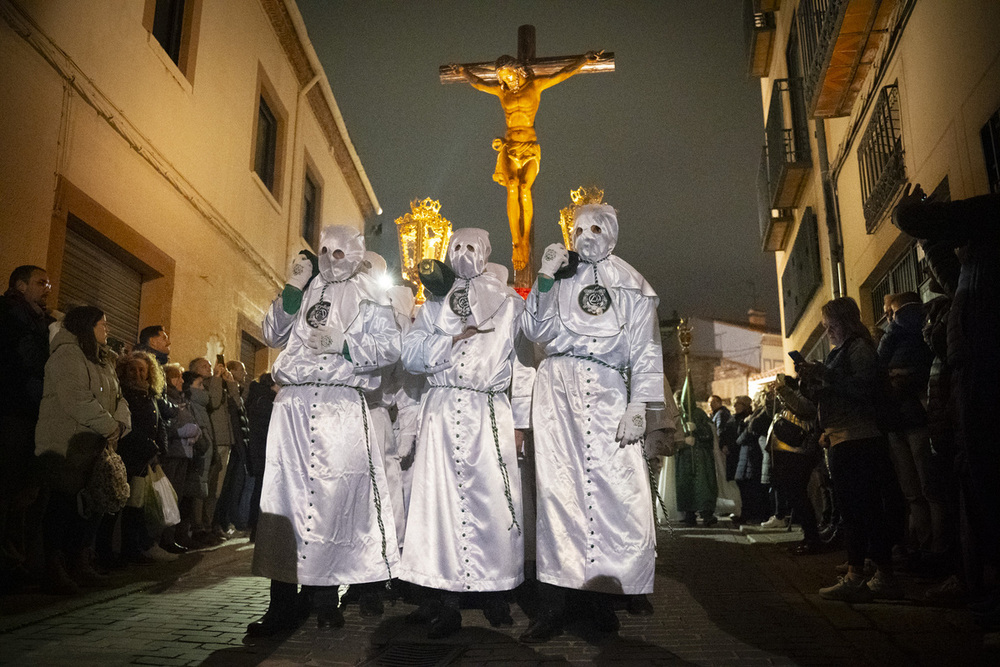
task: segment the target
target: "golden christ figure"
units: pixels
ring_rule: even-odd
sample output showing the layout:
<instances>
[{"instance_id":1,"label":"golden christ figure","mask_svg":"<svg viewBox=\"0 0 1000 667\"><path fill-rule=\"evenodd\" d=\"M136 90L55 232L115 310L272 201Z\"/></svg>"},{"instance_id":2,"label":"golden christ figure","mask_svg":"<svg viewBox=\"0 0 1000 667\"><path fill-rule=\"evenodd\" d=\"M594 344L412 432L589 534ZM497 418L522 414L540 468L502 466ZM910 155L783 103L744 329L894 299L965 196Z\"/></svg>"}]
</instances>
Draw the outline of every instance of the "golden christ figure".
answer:
<instances>
[{"instance_id":1,"label":"golden christ figure","mask_svg":"<svg viewBox=\"0 0 1000 667\"><path fill-rule=\"evenodd\" d=\"M531 189L540 167L540 148L534 126L534 119L539 107L542 91L564 81L579 72L589 62L600 60L603 51L597 52L591 51L553 74L536 76L530 66L508 55L500 56L495 63L497 82L489 82L473 74L463 65L451 64L451 72L462 77L474 88L498 97L505 115L507 129L504 137L495 139L492 147L499 152L493 179L507 190L507 212L513 243L512 263L515 271L521 271L530 264L530 239L533 211Z\"/></svg>"}]
</instances>

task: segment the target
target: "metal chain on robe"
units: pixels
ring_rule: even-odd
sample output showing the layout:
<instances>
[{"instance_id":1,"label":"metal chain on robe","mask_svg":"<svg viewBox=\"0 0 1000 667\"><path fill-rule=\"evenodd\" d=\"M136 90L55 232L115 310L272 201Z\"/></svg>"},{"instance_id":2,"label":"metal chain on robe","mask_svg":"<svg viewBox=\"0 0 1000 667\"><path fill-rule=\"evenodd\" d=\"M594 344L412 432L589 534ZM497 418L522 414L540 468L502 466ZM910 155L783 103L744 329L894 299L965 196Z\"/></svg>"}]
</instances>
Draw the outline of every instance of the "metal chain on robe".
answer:
<instances>
[{"instance_id":1,"label":"metal chain on robe","mask_svg":"<svg viewBox=\"0 0 1000 667\"><path fill-rule=\"evenodd\" d=\"M625 367L617 367L589 355L579 355L566 352L549 355L551 357L566 357L584 360L596 363L615 371L621 376L626 385L627 401L630 400L631 394L630 378L629 373L630 369ZM667 525L668 532L673 536L673 529L669 519L669 515L666 509L665 503L658 491L653 472L647 463L647 469L649 476L653 507L653 515L656 516L656 505L659 504L663 512Z\"/></svg>"},{"instance_id":2,"label":"metal chain on robe","mask_svg":"<svg viewBox=\"0 0 1000 667\"><path fill-rule=\"evenodd\" d=\"M654 524L658 522L655 521L657 506L658 503L663 514L668 534L671 539L675 538L673 527L669 517L669 513L666 507L663 499L658 490L658 485L652 468L647 461L646 465L649 477L653 506Z\"/></svg>"},{"instance_id":3,"label":"metal chain on robe","mask_svg":"<svg viewBox=\"0 0 1000 667\"><path fill-rule=\"evenodd\" d=\"M629 400L631 395L630 378L630 369L626 367L620 367L609 364L595 357L587 355L580 355L567 352L562 352L549 355L549 358L564 357L579 359L592 362L613 370L619 374L626 386L627 400Z\"/></svg>"},{"instance_id":4,"label":"metal chain on robe","mask_svg":"<svg viewBox=\"0 0 1000 667\"><path fill-rule=\"evenodd\" d=\"M387 554L387 541L384 524L382 517L382 506L375 471L370 440L370 432L367 405L363 389L349 384L339 383L305 382L303 383L294 383L280 386L341 387L351 389L357 392L361 401L362 416L370 479L372 487L374 504L376 511L377 524L381 535L381 553L387 569L388 577L386 588L391 590L391 582L392 576Z\"/></svg>"},{"instance_id":5,"label":"metal chain on robe","mask_svg":"<svg viewBox=\"0 0 1000 667\"><path fill-rule=\"evenodd\" d=\"M498 430L496 420L493 396L504 392L489 390L484 390L454 385L439 385L431 384L431 388L440 388L462 390L486 394L488 398L488 404L490 412L491 427L504 486L505 496L512 519L512 524L508 529L517 528L519 535L522 531L517 520L510 489L509 475L500 448Z\"/></svg>"}]
</instances>

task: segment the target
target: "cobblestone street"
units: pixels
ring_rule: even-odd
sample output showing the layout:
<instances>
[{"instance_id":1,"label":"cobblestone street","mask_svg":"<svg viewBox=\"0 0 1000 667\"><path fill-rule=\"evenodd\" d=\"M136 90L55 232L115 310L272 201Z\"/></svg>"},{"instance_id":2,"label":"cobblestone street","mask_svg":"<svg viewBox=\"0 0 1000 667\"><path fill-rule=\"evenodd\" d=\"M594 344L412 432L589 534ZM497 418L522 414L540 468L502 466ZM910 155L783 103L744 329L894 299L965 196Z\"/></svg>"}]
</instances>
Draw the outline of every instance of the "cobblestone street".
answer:
<instances>
[{"instance_id":1,"label":"cobblestone street","mask_svg":"<svg viewBox=\"0 0 1000 667\"><path fill-rule=\"evenodd\" d=\"M115 576L115 587L68 600L31 592L7 597L0 615L0 663L22 665L151 664L155 665L356 664L384 665L613 663L636 665L673 664L828 665L1000 664L998 635L980 633L965 610L925 606L918 602L929 583L906 578L907 600L885 604L850 605L819 600L815 590L834 581L833 567L844 559L842 552L806 557L789 556L785 546L795 533L745 534L731 528L677 529L673 537L661 532L653 617L630 617L619 611L623 626L617 636L593 636L574 626L548 644L529 646L516 642L528 619L517 605L513 606L514 628L491 629L477 609L465 610L463 631L445 641L428 641L423 628L405 625L402 617L414 607L401 602L387 604L385 614L378 619L359 618L356 605L348 605L344 630L318 631L312 619L283 640L244 640L245 625L263 613L267 604L267 582L249 575L252 547L242 538L210 551L188 555L168 566L136 568Z\"/></svg>"}]
</instances>

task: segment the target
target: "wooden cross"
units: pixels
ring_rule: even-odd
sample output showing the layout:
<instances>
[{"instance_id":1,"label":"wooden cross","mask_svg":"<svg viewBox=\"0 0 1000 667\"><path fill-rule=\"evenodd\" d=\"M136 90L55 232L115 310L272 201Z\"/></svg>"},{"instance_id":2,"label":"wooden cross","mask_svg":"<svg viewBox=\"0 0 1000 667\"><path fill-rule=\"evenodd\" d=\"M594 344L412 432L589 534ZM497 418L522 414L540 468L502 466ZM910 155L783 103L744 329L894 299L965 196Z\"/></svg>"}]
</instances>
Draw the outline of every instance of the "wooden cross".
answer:
<instances>
[{"instance_id":1,"label":"wooden cross","mask_svg":"<svg viewBox=\"0 0 1000 667\"><path fill-rule=\"evenodd\" d=\"M450 64L439 67L439 76L442 83L468 83L478 90L499 96L506 118L507 131L504 137L494 140L493 147L498 153L494 180L507 189L507 213L513 243L514 287L524 296L529 291L535 276L533 249L534 242L532 185L540 168L540 153L533 120L540 104L540 92L578 73L614 72L614 53L592 52L583 55L535 58L535 26L522 24L518 31L518 53L516 65L499 61L458 65ZM498 67L503 70L504 81L498 80ZM531 69L527 73L521 66Z\"/></svg>"}]
</instances>

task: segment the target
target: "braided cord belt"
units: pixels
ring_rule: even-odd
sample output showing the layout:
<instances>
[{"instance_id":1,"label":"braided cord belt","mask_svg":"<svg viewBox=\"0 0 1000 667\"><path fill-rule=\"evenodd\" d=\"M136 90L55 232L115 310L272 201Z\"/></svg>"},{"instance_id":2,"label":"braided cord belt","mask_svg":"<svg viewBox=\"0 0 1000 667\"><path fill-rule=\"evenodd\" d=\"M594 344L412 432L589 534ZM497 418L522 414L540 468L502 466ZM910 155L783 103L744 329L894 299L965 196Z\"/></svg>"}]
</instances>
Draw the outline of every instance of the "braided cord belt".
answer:
<instances>
[{"instance_id":1,"label":"braided cord belt","mask_svg":"<svg viewBox=\"0 0 1000 667\"><path fill-rule=\"evenodd\" d=\"M631 389L630 384L630 373L628 368L611 365L595 357L587 355L580 355L567 352L562 352L549 355L549 358L561 357L565 357L583 360L595 363L615 371L620 375L626 386L627 396L630 398Z\"/></svg>"},{"instance_id":2,"label":"braided cord belt","mask_svg":"<svg viewBox=\"0 0 1000 667\"><path fill-rule=\"evenodd\" d=\"M387 542L384 523L382 516L382 507L373 460L370 438L370 432L367 403L363 389L349 384L339 383L304 382L281 385L295 387L307 386L314 387L338 387L351 389L357 392L360 399L363 425L368 462L369 474L372 487L373 499L376 511L377 524L381 535L381 554L387 570L388 576L386 587L391 589L392 574L387 555Z\"/></svg>"},{"instance_id":3,"label":"braided cord belt","mask_svg":"<svg viewBox=\"0 0 1000 667\"><path fill-rule=\"evenodd\" d=\"M504 485L504 491L509 511L512 519L512 523L508 530L516 527L520 535L521 529L517 520L511 494L509 476L500 448L498 430L496 422L495 410L493 397L504 392L492 390L482 390L469 387L453 385L439 385L431 384L431 388L437 388L470 391L487 395L490 414L491 427L497 456Z\"/></svg>"}]
</instances>

